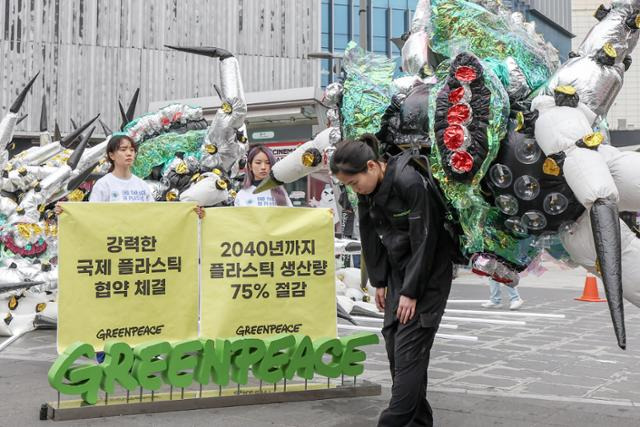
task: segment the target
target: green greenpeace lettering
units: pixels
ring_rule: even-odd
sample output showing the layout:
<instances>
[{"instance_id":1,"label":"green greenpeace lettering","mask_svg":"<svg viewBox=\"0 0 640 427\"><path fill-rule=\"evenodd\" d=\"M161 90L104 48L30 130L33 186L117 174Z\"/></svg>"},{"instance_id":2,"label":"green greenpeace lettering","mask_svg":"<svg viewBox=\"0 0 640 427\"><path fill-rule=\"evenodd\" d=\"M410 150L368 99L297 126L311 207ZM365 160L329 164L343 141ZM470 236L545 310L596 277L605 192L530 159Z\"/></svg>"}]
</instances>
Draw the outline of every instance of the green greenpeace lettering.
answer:
<instances>
[{"instance_id":1,"label":"green greenpeace lettering","mask_svg":"<svg viewBox=\"0 0 640 427\"><path fill-rule=\"evenodd\" d=\"M49 384L60 393L80 396L87 404L96 404L99 390L113 394L115 382L129 391L140 387L151 391L159 390L164 383L177 388L189 387L194 381L203 385L213 383L222 386L228 385L230 377L236 384L247 384L250 369L259 380L275 383L285 378L291 380L295 376L309 380L315 375L334 378L343 375L354 376L362 374L366 355L359 347L379 343L378 335L369 333L359 333L348 337L312 340L308 336L296 335L280 335L269 338L200 339L173 343L158 341L140 344L132 348L124 342L110 342L105 345L105 360L102 364L78 362L84 357L95 361L95 351L91 345L84 343L74 343L61 354L48 372ZM330 362L323 360L326 354L330 356Z\"/></svg>"}]
</instances>

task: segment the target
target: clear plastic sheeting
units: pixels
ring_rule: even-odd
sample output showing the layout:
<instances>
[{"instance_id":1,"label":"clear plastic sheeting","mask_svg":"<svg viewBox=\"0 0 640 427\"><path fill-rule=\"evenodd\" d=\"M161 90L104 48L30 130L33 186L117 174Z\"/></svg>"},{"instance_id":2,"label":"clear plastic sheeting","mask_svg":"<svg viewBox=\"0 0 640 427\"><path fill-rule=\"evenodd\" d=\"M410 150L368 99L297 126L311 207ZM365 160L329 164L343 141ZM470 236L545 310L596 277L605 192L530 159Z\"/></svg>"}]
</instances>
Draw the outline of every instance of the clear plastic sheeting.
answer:
<instances>
[{"instance_id":1,"label":"clear plastic sheeting","mask_svg":"<svg viewBox=\"0 0 640 427\"><path fill-rule=\"evenodd\" d=\"M432 0L432 32L431 47L435 52L448 57L455 55L455 49L468 50L482 59L493 58L504 60L509 57L513 58L526 78L529 87L532 91L543 85L549 77L555 66L553 59L547 52L547 46L531 38L523 27L510 20L509 15L503 12L496 14L473 2L461 0ZM496 11L502 10L496 6Z\"/></svg>"},{"instance_id":2,"label":"clear plastic sheeting","mask_svg":"<svg viewBox=\"0 0 640 427\"><path fill-rule=\"evenodd\" d=\"M345 52L343 63L347 76L343 85L344 89L341 109L344 137L349 138L355 138L365 133L375 133L379 131L382 116L391 101L393 76L396 64L393 60L381 55L370 53L357 46L355 42L350 42Z\"/></svg>"},{"instance_id":3,"label":"clear plastic sheeting","mask_svg":"<svg viewBox=\"0 0 640 427\"><path fill-rule=\"evenodd\" d=\"M566 62L554 75L549 81L545 93L551 94L554 88L561 86L573 86L577 91L581 101L585 104L597 115L606 116L622 87L624 75L624 65L620 63L613 66L602 65L592 56L573 58Z\"/></svg>"},{"instance_id":4,"label":"clear plastic sheeting","mask_svg":"<svg viewBox=\"0 0 640 427\"><path fill-rule=\"evenodd\" d=\"M640 35L640 31L631 27L627 23L629 20L634 21L634 14L638 13L640 5L636 6L635 12L633 7L620 5L617 5L610 10L604 18L591 29L577 50L578 54L585 56L590 55L596 52L606 43L610 43L616 49L618 56L615 63L622 63L626 55L629 55L635 48L638 42Z\"/></svg>"}]
</instances>

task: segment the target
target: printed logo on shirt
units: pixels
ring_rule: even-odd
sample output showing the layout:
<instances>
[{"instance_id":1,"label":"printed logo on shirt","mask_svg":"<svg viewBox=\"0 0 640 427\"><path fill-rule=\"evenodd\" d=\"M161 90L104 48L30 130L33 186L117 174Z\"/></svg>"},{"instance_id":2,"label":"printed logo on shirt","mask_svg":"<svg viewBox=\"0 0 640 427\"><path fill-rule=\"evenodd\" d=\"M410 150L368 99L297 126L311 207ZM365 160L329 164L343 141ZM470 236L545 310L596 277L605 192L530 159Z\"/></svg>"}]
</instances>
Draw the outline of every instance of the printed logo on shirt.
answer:
<instances>
[{"instance_id":1,"label":"printed logo on shirt","mask_svg":"<svg viewBox=\"0 0 640 427\"><path fill-rule=\"evenodd\" d=\"M119 192L117 191L112 191L111 195L111 199L118 199L119 195Z\"/></svg>"},{"instance_id":2,"label":"printed logo on shirt","mask_svg":"<svg viewBox=\"0 0 640 427\"><path fill-rule=\"evenodd\" d=\"M398 213L393 214L393 217L400 217L409 215L411 212L410 208L409 210L408 210Z\"/></svg>"}]
</instances>

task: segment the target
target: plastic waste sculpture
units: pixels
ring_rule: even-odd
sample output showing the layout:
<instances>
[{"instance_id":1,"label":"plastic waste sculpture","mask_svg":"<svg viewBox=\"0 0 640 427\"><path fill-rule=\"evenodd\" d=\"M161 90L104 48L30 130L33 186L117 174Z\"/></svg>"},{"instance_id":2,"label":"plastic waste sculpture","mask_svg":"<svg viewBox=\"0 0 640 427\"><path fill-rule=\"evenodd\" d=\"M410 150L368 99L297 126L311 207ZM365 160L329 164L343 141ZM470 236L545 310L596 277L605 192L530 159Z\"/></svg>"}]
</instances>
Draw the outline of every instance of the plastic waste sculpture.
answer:
<instances>
[{"instance_id":1,"label":"plastic waste sculpture","mask_svg":"<svg viewBox=\"0 0 640 427\"><path fill-rule=\"evenodd\" d=\"M640 153L621 152L609 144L605 116L622 87L624 73L631 64L630 56L640 36L640 0L614 0L610 7L601 6L594 15L599 20L567 62L559 66L557 51L535 32L535 24L527 23L521 14L506 12L498 1L422 0L418 4L410 32L403 36L402 58L404 75L393 79L394 62L363 51L352 42L344 53L344 80L327 86L323 102L328 108L328 127L273 167L270 178L255 191L263 191L275 185L293 181L327 166L335 142L369 132L377 133L387 155L406 149L413 150L419 163L426 166L424 174L433 176L447 203L451 223L457 228L462 252L469 257L473 271L515 287L520 273L535 262L544 250L562 261L576 263L602 277L619 347L626 347L622 296L640 307L640 241L619 218L619 211L640 211Z\"/></svg>"},{"instance_id":2,"label":"plastic waste sculpture","mask_svg":"<svg viewBox=\"0 0 640 427\"><path fill-rule=\"evenodd\" d=\"M55 326L57 315L55 302L57 283L57 227L53 207L58 200L82 201L87 199L93 181L107 172L105 154L109 137L91 148L86 147L95 128L87 130L98 116L81 126L63 139L57 130L52 142L47 131L44 99L41 123L41 146L31 147L9 159L9 149L19 117L19 110L38 76L36 75L23 89L0 123L0 298L8 298L8 312L0 312L3 320L0 335L15 335L40 326ZM205 207L228 203L233 197L232 180L240 173L248 144L244 122L247 109L237 59L226 50L215 48L173 48L220 59L221 89L216 88L222 102L210 125L204 120L202 109L181 105L170 105L158 111L133 119L138 93L137 90L126 112L120 104L123 122L120 133L130 136L138 145L138 154L132 172L148 181L157 200L194 201ZM100 121L105 134L112 134L106 125Z\"/></svg>"}]
</instances>

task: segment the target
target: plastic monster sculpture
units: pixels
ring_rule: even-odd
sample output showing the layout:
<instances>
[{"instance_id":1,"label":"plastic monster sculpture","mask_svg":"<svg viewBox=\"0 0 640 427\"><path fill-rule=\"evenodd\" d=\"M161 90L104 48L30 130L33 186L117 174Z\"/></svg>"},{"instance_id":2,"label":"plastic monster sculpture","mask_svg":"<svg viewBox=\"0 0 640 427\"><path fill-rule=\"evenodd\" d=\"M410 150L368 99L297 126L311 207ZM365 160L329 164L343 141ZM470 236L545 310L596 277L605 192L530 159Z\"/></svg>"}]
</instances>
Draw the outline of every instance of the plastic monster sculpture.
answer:
<instances>
[{"instance_id":1,"label":"plastic monster sculpture","mask_svg":"<svg viewBox=\"0 0 640 427\"><path fill-rule=\"evenodd\" d=\"M223 49L211 47L180 47L166 46L176 50L220 59L221 90L214 84L222 103L209 126L204 118L202 109L176 104L165 107L157 112L144 115L124 124L122 132L133 138L138 145L138 154L132 170L134 174L147 180L151 186L156 200L177 201L194 201L203 206L212 206L232 200L235 192L231 181L240 174L248 145L244 120L247 110L237 59L230 53ZM121 107L123 118L127 116Z\"/></svg>"},{"instance_id":2,"label":"plastic monster sculpture","mask_svg":"<svg viewBox=\"0 0 640 427\"><path fill-rule=\"evenodd\" d=\"M9 312L0 314L5 320L0 335L18 335L34 328L55 326L57 315L55 296L57 285L57 232L56 221L51 209L59 199L82 201L89 196L92 181L106 173L105 153L109 138L92 147L86 147L95 128L85 133L97 116L62 139L57 128L52 143L46 129L46 110L44 99L41 121L41 146L29 148L9 159L8 148L19 119L18 112L37 75L25 87L0 123L0 190L0 298L7 301ZM200 109L182 105L171 105L133 120L138 94L137 90L126 112L120 103L122 119L121 131L138 143L140 150L132 172L148 180L157 200L180 200L195 201L204 206L211 206L231 201L234 193L230 181L239 173L248 144L244 122L246 105L236 57L221 49L211 48L175 48L179 50L220 58L221 84L220 97L223 103L209 127ZM105 134L111 133L105 124L100 122Z\"/></svg>"},{"instance_id":3,"label":"plastic monster sculpture","mask_svg":"<svg viewBox=\"0 0 640 427\"><path fill-rule=\"evenodd\" d=\"M388 155L412 148L420 165L431 162L424 174L435 178L460 239L461 250L469 257L473 271L515 287L519 273L534 263L545 250L564 262L579 264L602 277L619 347L626 348L622 297L640 307L640 241L619 218L618 211L640 211L640 153L622 152L607 144L605 115L621 89L624 73L631 64L630 55L640 37L640 0L614 0L610 7L600 6L595 15L598 21L569 61L559 66L557 52L536 33L533 24L525 22L521 14L510 14L495 1L432 0L420 1L402 52L405 76L393 80L384 65L384 59L366 54L351 44L345 53L346 81L327 86L326 94L334 100L331 126L274 166L270 180L255 191L297 179L326 165L334 144L327 137L330 132L350 139L364 132L376 131ZM311 148L320 148L322 156L311 156ZM385 109L379 110L384 99L388 99ZM305 161L320 157L322 162Z\"/></svg>"}]
</instances>

